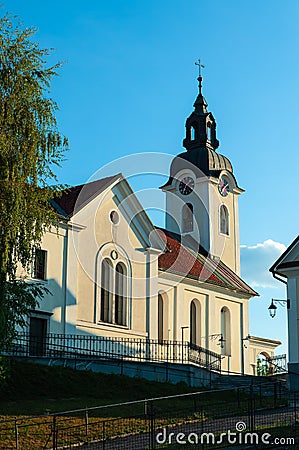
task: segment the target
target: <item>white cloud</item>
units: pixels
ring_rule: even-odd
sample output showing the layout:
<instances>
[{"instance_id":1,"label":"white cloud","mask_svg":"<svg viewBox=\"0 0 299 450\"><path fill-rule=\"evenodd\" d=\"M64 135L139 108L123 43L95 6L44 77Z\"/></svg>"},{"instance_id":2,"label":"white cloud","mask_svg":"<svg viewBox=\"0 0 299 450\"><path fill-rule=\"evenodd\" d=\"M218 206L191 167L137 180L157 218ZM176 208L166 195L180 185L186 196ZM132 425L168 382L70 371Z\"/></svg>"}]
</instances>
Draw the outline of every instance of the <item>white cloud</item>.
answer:
<instances>
[{"instance_id":1,"label":"white cloud","mask_svg":"<svg viewBox=\"0 0 299 450\"><path fill-rule=\"evenodd\" d=\"M256 245L250 246L245 245L241 245L241 248L252 249L254 250L255 249L261 248L266 250L269 249L272 251L274 249L280 252L280 254L286 250L286 246L284 244L271 240L273 239L270 239L266 240L262 243L257 243Z\"/></svg>"},{"instance_id":2,"label":"white cloud","mask_svg":"<svg viewBox=\"0 0 299 450\"><path fill-rule=\"evenodd\" d=\"M265 288L270 287L277 287L277 281L273 279L269 269L280 255L286 250L286 246L283 244L272 240L272 239L268 239L263 242L252 245L241 245L241 262L242 276L251 286L256 288L261 287Z\"/></svg>"}]
</instances>

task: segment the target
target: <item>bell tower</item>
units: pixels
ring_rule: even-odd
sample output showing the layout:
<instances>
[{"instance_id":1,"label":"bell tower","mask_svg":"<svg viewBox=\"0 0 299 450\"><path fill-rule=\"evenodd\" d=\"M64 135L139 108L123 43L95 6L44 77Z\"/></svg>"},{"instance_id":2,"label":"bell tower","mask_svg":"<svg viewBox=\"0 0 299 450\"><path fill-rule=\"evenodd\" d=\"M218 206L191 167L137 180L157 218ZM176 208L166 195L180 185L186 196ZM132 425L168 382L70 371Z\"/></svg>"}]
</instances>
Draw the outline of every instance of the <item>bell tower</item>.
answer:
<instances>
[{"instance_id":1,"label":"bell tower","mask_svg":"<svg viewBox=\"0 0 299 450\"><path fill-rule=\"evenodd\" d=\"M199 91L193 106L194 110L186 120L185 126L186 130L183 145L186 150L174 158L171 164L169 180L161 188L166 194L166 229L180 235L183 242L195 248L203 248L216 259L220 259L236 273L240 275L240 253L238 207L238 196L244 191L238 187L231 162L227 158L216 151L219 146L219 142L216 135L216 122L212 113L207 110L208 105L202 93L202 80L201 70L203 66L200 61L194 63L199 66L198 87Z\"/></svg>"},{"instance_id":2,"label":"bell tower","mask_svg":"<svg viewBox=\"0 0 299 450\"><path fill-rule=\"evenodd\" d=\"M198 88L199 88L199 92L194 104L194 110L186 121L186 136L183 141L183 145L187 151L198 148L207 148L215 151L219 147L219 142L216 137L216 123L212 113L207 111L207 103L202 93L202 83L201 68L204 67L199 60L195 63L199 68L199 76L197 79L199 83Z\"/></svg>"}]
</instances>

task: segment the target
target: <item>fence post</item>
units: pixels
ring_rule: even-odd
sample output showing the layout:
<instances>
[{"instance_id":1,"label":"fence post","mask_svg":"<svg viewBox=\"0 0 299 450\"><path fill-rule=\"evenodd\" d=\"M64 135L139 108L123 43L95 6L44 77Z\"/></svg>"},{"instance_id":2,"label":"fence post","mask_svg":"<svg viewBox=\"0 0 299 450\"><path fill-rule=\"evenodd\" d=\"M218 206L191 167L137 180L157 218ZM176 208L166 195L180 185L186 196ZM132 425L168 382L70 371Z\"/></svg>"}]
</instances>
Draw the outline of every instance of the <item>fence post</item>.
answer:
<instances>
[{"instance_id":1,"label":"fence post","mask_svg":"<svg viewBox=\"0 0 299 450\"><path fill-rule=\"evenodd\" d=\"M250 388L250 392L249 407L249 413L250 427L250 431L253 432L254 430L254 406L253 391L253 387L251 384Z\"/></svg>"},{"instance_id":2,"label":"fence post","mask_svg":"<svg viewBox=\"0 0 299 450\"><path fill-rule=\"evenodd\" d=\"M297 393L295 390L294 395L294 418L293 422L295 425L294 429L295 427L294 434L296 440L297 432L297 405L296 407L297 401Z\"/></svg>"},{"instance_id":3,"label":"fence post","mask_svg":"<svg viewBox=\"0 0 299 450\"><path fill-rule=\"evenodd\" d=\"M57 432L56 427L57 427L56 424L56 417L54 414L53 419L52 429L53 439L53 450L57 450L57 439L56 430Z\"/></svg>"},{"instance_id":4,"label":"fence post","mask_svg":"<svg viewBox=\"0 0 299 450\"><path fill-rule=\"evenodd\" d=\"M150 359L151 350L150 345L150 341L148 337L146 337L146 346L145 357L145 361L149 361Z\"/></svg>"},{"instance_id":5,"label":"fence post","mask_svg":"<svg viewBox=\"0 0 299 450\"><path fill-rule=\"evenodd\" d=\"M103 450L105 450L106 444L106 438L105 433L106 435L105 430L106 432L105 428L105 424L106 422L104 419L103 422L102 432L103 440Z\"/></svg>"},{"instance_id":6,"label":"fence post","mask_svg":"<svg viewBox=\"0 0 299 450\"><path fill-rule=\"evenodd\" d=\"M17 420L15 420L15 441L16 447L14 448L18 449L19 448L18 435L18 429Z\"/></svg>"},{"instance_id":7,"label":"fence post","mask_svg":"<svg viewBox=\"0 0 299 450\"><path fill-rule=\"evenodd\" d=\"M200 411L201 425L201 436L203 435L204 431L204 422L205 424L204 416L204 412L202 404L200 407ZM201 440L202 445L202 449L204 450L204 440Z\"/></svg>"},{"instance_id":8,"label":"fence post","mask_svg":"<svg viewBox=\"0 0 299 450\"><path fill-rule=\"evenodd\" d=\"M85 430L87 444L89 441L89 422L88 411L86 408L85 413Z\"/></svg>"},{"instance_id":9,"label":"fence post","mask_svg":"<svg viewBox=\"0 0 299 450\"><path fill-rule=\"evenodd\" d=\"M150 450L156 449L155 448L155 434L154 417L154 409L153 402L150 402Z\"/></svg>"},{"instance_id":10,"label":"fence post","mask_svg":"<svg viewBox=\"0 0 299 450\"><path fill-rule=\"evenodd\" d=\"M169 340L167 340L166 343L166 382L170 381L169 380Z\"/></svg>"}]
</instances>

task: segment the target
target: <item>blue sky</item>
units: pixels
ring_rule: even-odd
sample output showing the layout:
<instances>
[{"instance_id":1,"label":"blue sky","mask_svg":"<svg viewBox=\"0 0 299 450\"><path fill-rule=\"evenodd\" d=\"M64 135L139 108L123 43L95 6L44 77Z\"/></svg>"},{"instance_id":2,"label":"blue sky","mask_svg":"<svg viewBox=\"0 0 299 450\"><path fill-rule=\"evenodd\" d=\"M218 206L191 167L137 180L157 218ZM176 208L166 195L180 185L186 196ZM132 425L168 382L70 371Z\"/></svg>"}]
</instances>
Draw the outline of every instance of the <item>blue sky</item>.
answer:
<instances>
[{"instance_id":1,"label":"blue sky","mask_svg":"<svg viewBox=\"0 0 299 450\"><path fill-rule=\"evenodd\" d=\"M181 152L185 119L191 112L197 89L195 60L200 57L205 65L203 92L217 122L217 134L220 141L219 151L231 159L238 184L247 191L240 197L240 222L242 250L243 275L262 294L261 298L252 300L250 309L251 333L286 341L285 322L285 311L280 307L277 319L269 319L267 308L271 297L285 298L284 287L273 281L267 271L284 247L295 238L298 232L297 184L299 116L298 103L299 99L298 74L299 3L294 0L279 1L273 0L242 2L238 0L145 0L73 1L2 0L3 9L20 16L25 25L38 27L36 39L42 47L55 47L51 61L67 61L52 85L52 95L60 107L58 118L60 130L69 138L71 150L59 174L59 181L70 184L82 184L100 168L127 155L150 152L174 155ZM147 186L147 176L143 176L133 183L134 189ZM252 271L252 267L263 267L263 274L260 270ZM285 351L285 344L279 351Z\"/></svg>"}]
</instances>

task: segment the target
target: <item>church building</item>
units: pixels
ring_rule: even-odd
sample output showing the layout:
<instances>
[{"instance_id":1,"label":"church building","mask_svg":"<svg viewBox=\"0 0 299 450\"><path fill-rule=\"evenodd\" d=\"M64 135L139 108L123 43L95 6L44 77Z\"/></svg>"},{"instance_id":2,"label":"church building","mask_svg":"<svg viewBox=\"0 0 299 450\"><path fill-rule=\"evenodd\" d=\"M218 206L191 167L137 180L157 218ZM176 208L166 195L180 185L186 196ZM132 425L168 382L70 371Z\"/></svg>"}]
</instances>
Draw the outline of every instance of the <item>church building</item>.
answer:
<instances>
[{"instance_id":1,"label":"church building","mask_svg":"<svg viewBox=\"0 0 299 450\"><path fill-rule=\"evenodd\" d=\"M194 351L220 355L222 373L256 374L257 356L262 353L271 359L279 341L250 336L248 305L251 298L258 295L240 276L240 254L238 198L245 191L238 186L231 162L217 151L219 144L216 131L216 122L202 93L202 78L200 74L198 92L193 111L186 121L186 133L183 141L184 151L174 158L171 164L168 181L161 188L166 198L166 211L165 228L155 227L123 175L115 174L83 185L70 188L52 202L60 217L60 228L47 231L37 252L30 277L30 282L41 281L52 292L42 300L38 309L32 311L28 324L29 336L45 338L50 335L100 337L110 341L123 339L126 344L134 346L138 342L156 342L162 353L172 345L186 345Z\"/></svg>"}]
</instances>

